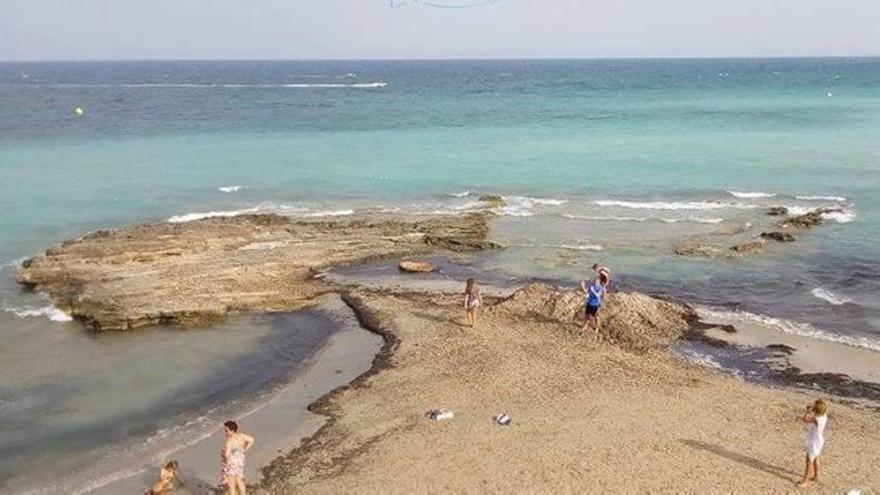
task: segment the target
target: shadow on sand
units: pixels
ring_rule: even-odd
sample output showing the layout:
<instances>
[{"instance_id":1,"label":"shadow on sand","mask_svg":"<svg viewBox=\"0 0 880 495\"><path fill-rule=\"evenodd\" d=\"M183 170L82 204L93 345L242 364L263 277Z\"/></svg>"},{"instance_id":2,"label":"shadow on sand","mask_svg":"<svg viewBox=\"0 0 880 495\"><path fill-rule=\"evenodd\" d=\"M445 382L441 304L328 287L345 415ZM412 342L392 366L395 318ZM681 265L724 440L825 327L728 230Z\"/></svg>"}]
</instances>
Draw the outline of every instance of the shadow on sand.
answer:
<instances>
[{"instance_id":1,"label":"shadow on sand","mask_svg":"<svg viewBox=\"0 0 880 495\"><path fill-rule=\"evenodd\" d=\"M732 451L720 446L696 440L688 439L680 439L681 442L696 450L706 451L725 458L778 477L787 481L792 481L798 479L799 474L791 470L782 468L748 456Z\"/></svg>"}]
</instances>

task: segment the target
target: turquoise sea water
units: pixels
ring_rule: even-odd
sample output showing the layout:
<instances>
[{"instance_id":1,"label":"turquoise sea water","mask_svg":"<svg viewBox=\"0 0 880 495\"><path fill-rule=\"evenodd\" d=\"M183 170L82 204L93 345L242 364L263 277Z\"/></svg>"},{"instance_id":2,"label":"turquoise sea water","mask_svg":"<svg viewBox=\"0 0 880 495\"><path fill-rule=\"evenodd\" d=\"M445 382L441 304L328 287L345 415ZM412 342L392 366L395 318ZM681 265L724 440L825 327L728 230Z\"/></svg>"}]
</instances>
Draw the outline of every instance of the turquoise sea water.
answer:
<instances>
[{"instance_id":1,"label":"turquoise sea water","mask_svg":"<svg viewBox=\"0 0 880 495\"><path fill-rule=\"evenodd\" d=\"M793 324L793 330L847 338L856 345L880 346L880 112L880 58L838 59L532 61L0 63L0 261L0 332L9 344L0 353L0 375L10 376L3 356L14 352L38 363L60 331L96 342L90 359L102 360L101 337L87 336L74 324L49 321L48 302L15 286L11 264L50 245L92 229L213 212L273 211L294 215L342 215L359 209L459 212L472 208L479 193L501 193L509 198L497 222L496 235L512 247L481 262L488 269L513 276L576 280L596 259L612 265L624 285L724 309L764 314ZM842 212L786 249L739 261L690 259L671 255L672 242L689 235L751 221L769 205L801 207L836 206ZM26 404L29 389L54 386L79 370L71 363L36 378L5 378L0 391L0 408L41 414L58 426L58 446L72 441L77 426L63 422L63 407L47 412ZM95 405L79 403L66 406L82 412Z\"/></svg>"}]
</instances>

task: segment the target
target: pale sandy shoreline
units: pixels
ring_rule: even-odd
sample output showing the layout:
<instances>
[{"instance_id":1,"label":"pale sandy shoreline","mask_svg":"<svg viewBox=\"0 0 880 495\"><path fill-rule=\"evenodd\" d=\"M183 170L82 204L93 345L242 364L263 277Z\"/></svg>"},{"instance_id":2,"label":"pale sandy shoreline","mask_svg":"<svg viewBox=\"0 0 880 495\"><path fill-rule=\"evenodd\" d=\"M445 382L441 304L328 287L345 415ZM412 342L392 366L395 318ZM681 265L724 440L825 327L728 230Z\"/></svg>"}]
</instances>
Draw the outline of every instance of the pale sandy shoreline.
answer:
<instances>
[{"instance_id":1,"label":"pale sandy shoreline","mask_svg":"<svg viewBox=\"0 0 880 495\"><path fill-rule=\"evenodd\" d=\"M293 377L269 398L260 400L255 407L248 408L244 413L234 417L248 432L260 439L249 454L245 473L248 479L260 479L260 469L280 454L287 451L315 433L327 419L308 411L309 406L333 389L346 385L370 368L374 357L383 343L380 337L360 327L351 311L336 294L327 294L317 301L320 310L332 313L341 327L313 356L299 365ZM216 417L211 419L215 425L213 432L172 449L163 455L162 459L136 470L132 474L83 492L98 495L110 495L118 493L140 493L154 482L158 465L172 459L178 461L181 467L181 476L185 483L177 493L199 495L211 493L219 482L219 460L218 451L223 442L220 426L225 417Z\"/></svg>"},{"instance_id":2,"label":"pale sandy shoreline","mask_svg":"<svg viewBox=\"0 0 880 495\"><path fill-rule=\"evenodd\" d=\"M802 468L804 428L797 418L814 394L753 384L675 359L650 334L657 320L631 335L608 334L600 340L582 337L570 321L561 321L573 295L554 296L535 306L530 297L504 300L487 310L478 330L464 329L457 296L365 290L354 294L367 324L391 337L392 346L371 375L320 400L316 408L334 419L303 446L267 467L260 493L615 492L793 493ZM853 489L872 494L878 489L875 471L880 455L872 446L880 440L878 413L831 398L832 409L822 482L809 490L818 493L838 493ZM426 420L421 413L436 406L454 410L456 418L439 423ZM500 411L512 415L514 422L509 428L494 425L491 418ZM630 345L645 337L648 346Z\"/></svg>"},{"instance_id":3,"label":"pale sandy shoreline","mask_svg":"<svg viewBox=\"0 0 880 495\"><path fill-rule=\"evenodd\" d=\"M187 227L144 226L116 232L91 234L30 260L19 273L20 280L70 305L75 316L97 328L123 330L164 320L201 324L234 312L291 310L312 304L321 294L338 293L354 311L360 325L385 338L380 351L361 349L358 358L373 362L323 396L293 393L262 412L285 410L283 419L265 417L246 430L278 443L271 455L253 452L248 480L256 493L612 492L791 493L802 468L804 428L797 417L818 392L762 386L683 361L669 353L671 345L706 330L691 307L638 294L615 293L602 313L606 322L599 337L581 334L574 319L583 298L579 293L537 285L485 290L487 304L477 330L464 327L459 280L428 280L414 276L348 279L323 272L329 268L371 260L424 256L445 248L466 253L499 247L488 240L487 214L426 220L361 218L335 222L293 222L272 215L201 221ZM876 492L880 417L876 410L823 394L832 404L822 481L811 490L819 493ZM201 480L214 471L215 447L207 440L182 457ZM294 403L326 418L312 435L302 416L287 410ZM452 409L456 418L439 423L425 419L424 411L434 408ZM742 332L735 345L768 346L755 333ZM514 420L509 428L493 424L492 416L507 412ZM791 358L804 370L809 360L806 350ZM82 304L77 294L86 288L99 295ZM874 369L850 365L851 370L874 379ZM108 306L119 289L125 293L124 305ZM160 296L144 297L150 287L162 287ZM121 286L126 277L135 277L138 284Z\"/></svg>"}]
</instances>

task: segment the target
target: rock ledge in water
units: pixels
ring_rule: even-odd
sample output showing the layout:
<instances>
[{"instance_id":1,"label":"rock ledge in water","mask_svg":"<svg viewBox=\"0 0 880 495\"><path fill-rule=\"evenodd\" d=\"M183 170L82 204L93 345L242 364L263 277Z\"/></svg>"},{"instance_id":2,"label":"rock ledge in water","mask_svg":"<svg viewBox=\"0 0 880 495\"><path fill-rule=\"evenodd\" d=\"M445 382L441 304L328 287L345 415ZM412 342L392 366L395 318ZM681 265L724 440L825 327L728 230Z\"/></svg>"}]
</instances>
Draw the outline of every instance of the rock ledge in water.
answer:
<instances>
[{"instance_id":1,"label":"rock ledge in water","mask_svg":"<svg viewBox=\"0 0 880 495\"><path fill-rule=\"evenodd\" d=\"M296 310L309 304L314 297L334 289L314 276L329 268L373 259L425 255L442 248L464 253L498 246L487 239L489 214L475 213L464 215L423 217L399 215L359 215L337 219L293 219L273 214L210 218L189 222L140 225L118 230L102 230L63 243L22 264L16 275L18 282L48 294L54 303L96 330L126 330L158 323L208 324L231 312Z\"/></svg>"}]
</instances>

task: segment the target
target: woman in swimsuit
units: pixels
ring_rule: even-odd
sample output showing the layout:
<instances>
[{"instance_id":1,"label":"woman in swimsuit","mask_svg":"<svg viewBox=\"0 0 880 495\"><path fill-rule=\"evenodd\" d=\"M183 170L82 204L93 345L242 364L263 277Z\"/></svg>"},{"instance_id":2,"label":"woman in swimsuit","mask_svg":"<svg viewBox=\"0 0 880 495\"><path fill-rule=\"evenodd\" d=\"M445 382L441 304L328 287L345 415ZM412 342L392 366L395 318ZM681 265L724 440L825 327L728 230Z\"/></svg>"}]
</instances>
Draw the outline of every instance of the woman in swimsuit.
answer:
<instances>
[{"instance_id":1,"label":"woman in swimsuit","mask_svg":"<svg viewBox=\"0 0 880 495\"><path fill-rule=\"evenodd\" d=\"M466 283L464 303L468 321L471 327L474 327L477 319L477 311L483 302L479 288L476 283L474 278L469 278Z\"/></svg>"},{"instance_id":2,"label":"woman in swimsuit","mask_svg":"<svg viewBox=\"0 0 880 495\"><path fill-rule=\"evenodd\" d=\"M244 475L245 453L251 448L254 443L254 438L243 433L238 433L238 424L234 421L226 421L224 424L226 439L223 447L221 450L221 474L222 482L226 484L230 495L246 495L246 490Z\"/></svg>"}]
</instances>

